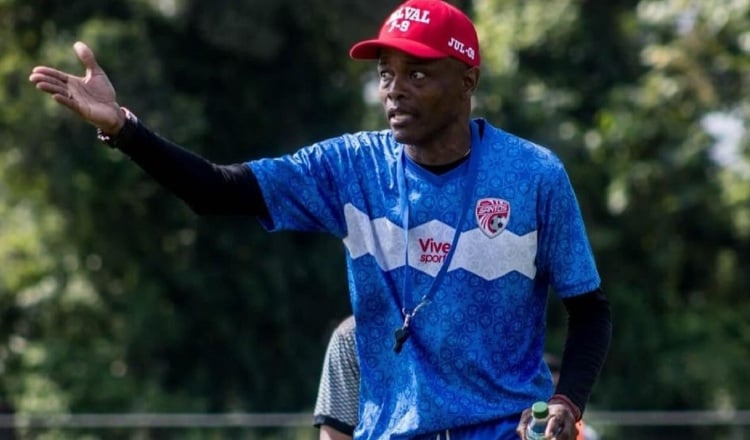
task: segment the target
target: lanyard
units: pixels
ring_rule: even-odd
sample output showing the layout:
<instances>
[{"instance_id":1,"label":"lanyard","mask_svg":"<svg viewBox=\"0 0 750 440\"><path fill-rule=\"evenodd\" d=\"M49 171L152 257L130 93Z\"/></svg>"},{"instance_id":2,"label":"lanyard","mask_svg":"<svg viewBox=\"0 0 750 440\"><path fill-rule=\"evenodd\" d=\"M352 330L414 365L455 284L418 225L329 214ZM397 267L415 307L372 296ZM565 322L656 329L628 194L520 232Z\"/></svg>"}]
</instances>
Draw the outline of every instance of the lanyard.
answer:
<instances>
[{"instance_id":1,"label":"lanyard","mask_svg":"<svg viewBox=\"0 0 750 440\"><path fill-rule=\"evenodd\" d=\"M467 203L474 191L477 177L478 159L478 154L473 154L469 156L468 172L461 201L458 205L460 209L450 248L437 274L418 304L410 312L406 307L406 300L408 288L409 254L409 198L406 181L405 170L406 155L404 146L401 151L397 166L397 176L399 195L399 206L402 217L402 227L404 232L405 254L405 269L402 286L402 293L403 305L402 312L404 319L402 326L394 331L395 340L394 351L399 354L404 342L408 339L410 322L421 308L429 304L432 300L447 270L455 250L460 233L459 229L463 223L468 209ZM478 147L480 143L477 124L473 120L470 124L471 134L471 149Z\"/></svg>"}]
</instances>

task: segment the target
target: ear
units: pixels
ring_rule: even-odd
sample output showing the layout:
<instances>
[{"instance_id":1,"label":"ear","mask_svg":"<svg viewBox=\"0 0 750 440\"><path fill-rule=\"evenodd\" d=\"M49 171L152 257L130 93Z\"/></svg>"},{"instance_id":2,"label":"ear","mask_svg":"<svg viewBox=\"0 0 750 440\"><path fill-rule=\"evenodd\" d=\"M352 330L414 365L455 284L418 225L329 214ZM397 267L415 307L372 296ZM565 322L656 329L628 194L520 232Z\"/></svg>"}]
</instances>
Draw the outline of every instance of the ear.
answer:
<instances>
[{"instance_id":1,"label":"ear","mask_svg":"<svg viewBox=\"0 0 750 440\"><path fill-rule=\"evenodd\" d=\"M462 79L463 85L464 94L469 98L473 95L477 88L479 81L480 74L480 70L478 66L469 67L464 70Z\"/></svg>"}]
</instances>

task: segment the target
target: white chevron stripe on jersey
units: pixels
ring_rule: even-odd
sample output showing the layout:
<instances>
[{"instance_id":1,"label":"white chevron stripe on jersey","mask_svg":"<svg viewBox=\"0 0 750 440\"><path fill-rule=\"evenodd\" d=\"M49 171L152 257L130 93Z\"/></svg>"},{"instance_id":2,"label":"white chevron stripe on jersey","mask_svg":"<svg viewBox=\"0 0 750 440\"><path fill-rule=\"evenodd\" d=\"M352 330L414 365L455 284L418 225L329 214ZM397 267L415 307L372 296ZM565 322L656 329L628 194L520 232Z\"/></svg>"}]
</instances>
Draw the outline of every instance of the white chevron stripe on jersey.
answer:
<instances>
[{"instance_id":1,"label":"white chevron stripe on jersey","mask_svg":"<svg viewBox=\"0 0 750 440\"><path fill-rule=\"evenodd\" d=\"M536 271L535 262L537 246L537 235L536 231L519 236L507 230L494 238L487 237L478 227L461 234L448 271L463 269L487 280L497 279L512 271L517 271L530 279L534 278ZM343 241L353 260L365 255L372 255L381 269L387 271L404 266L404 229L385 218L370 220L367 215L351 204L347 204L344 209L348 233ZM410 230L409 239L411 243L409 257L410 266L435 277L441 265L440 257L446 254L440 246L449 245L453 238L454 228L438 221L431 221ZM434 245L436 250L432 254L424 249ZM431 261L429 257L434 257L437 261Z\"/></svg>"},{"instance_id":2,"label":"white chevron stripe on jersey","mask_svg":"<svg viewBox=\"0 0 750 440\"><path fill-rule=\"evenodd\" d=\"M497 279L512 271L516 271L533 280L537 272L535 263L537 248L537 232L533 231L522 236L517 235L506 229L499 235L494 238L488 238L478 227L462 234L460 238L449 270L461 268L487 280Z\"/></svg>"},{"instance_id":3,"label":"white chevron stripe on jersey","mask_svg":"<svg viewBox=\"0 0 750 440\"><path fill-rule=\"evenodd\" d=\"M376 219L371 221L367 215L350 204L345 204L344 211L348 234L343 240L353 260L367 254L373 255L382 270L387 271L403 266L405 253L404 246L404 234L403 229L385 218Z\"/></svg>"}]
</instances>

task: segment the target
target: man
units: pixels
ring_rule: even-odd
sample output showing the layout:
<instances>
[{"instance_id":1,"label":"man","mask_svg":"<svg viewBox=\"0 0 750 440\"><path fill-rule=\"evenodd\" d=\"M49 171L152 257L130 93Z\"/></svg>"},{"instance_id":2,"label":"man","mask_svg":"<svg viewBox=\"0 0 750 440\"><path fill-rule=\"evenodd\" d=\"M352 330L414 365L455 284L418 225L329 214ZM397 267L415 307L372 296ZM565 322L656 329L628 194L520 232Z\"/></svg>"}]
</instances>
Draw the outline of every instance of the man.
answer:
<instances>
[{"instance_id":1,"label":"man","mask_svg":"<svg viewBox=\"0 0 750 440\"><path fill-rule=\"evenodd\" d=\"M99 129L101 139L124 153L199 214L255 215L268 230L325 231L343 240L346 250L350 295L357 326L357 345L361 376L359 422L353 436L366 439L406 438L507 439L522 436L534 400L549 400L552 418L547 430L549 439L571 440L606 355L611 335L609 304L600 289L600 281L576 199L563 165L551 151L498 129L483 119L471 119L471 100L479 81L480 50L474 25L460 10L440 0L409 0L387 17L377 38L355 44L349 54L354 59L377 60L379 92L390 130L348 134L313 144L290 155L219 166L156 135L116 102L115 90L85 43L73 46L87 73L81 78L44 66L34 67L29 81ZM555 395L549 372L543 361L546 298L550 287L561 297L570 316L568 337L559 387Z\"/></svg>"}]
</instances>

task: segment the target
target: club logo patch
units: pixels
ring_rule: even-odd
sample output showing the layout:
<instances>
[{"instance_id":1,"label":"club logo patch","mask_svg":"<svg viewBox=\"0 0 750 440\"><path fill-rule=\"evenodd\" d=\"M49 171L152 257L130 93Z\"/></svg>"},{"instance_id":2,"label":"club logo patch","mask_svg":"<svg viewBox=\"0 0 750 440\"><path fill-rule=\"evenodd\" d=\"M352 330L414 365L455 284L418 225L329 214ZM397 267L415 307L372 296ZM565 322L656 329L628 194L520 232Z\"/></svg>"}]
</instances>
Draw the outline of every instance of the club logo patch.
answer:
<instances>
[{"instance_id":1,"label":"club logo patch","mask_svg":"<svg viewBox=\"0 0 750 440\"><path fill-rule=\"evenodd\" d=\"M510 219L510 203L506 200L494 198L485 198L477 201L475 212L477 223L481 231L490 238L494 238L504 231Z\"/></svg>"}]
</instances>

